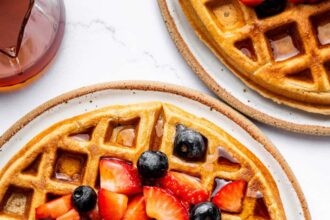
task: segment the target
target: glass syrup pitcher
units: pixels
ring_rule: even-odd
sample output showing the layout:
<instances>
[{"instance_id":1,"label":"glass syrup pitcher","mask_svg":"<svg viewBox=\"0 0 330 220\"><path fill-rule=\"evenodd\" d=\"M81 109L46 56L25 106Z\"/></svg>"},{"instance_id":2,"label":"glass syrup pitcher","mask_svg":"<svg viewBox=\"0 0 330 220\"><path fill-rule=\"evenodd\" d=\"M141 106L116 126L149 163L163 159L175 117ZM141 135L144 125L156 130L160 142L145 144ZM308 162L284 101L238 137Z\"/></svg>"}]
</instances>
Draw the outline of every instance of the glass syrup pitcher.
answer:
<instances>
[{"instance_id":1,"label":"glass syrup pitcher","mask_svg":"<svg viewBox=\"0 0 330 220\"><path fill-rule=\"evenodd\" d=\"M44 72L46 68L55 56L63 38L65 22L65 13L63 0L0 0L0 92L5 91L9 91L23 87L34 80Z\"/></svg>"}]
</instances>

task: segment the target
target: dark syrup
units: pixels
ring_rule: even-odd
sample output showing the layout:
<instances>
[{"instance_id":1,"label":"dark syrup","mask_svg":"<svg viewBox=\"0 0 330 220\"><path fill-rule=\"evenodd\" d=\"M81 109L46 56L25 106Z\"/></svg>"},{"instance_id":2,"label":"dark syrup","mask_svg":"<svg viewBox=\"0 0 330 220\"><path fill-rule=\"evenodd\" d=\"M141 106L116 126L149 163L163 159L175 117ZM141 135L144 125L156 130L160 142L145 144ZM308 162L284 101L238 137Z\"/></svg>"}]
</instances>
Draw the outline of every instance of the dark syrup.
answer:
<instances>
[{"instance_id":1,"label":"dark syrup","mask_svg":"<svg viewBox=\"0 0 330 220\"><path fill-rule=\"evenodd\" d=\"M262 218L266 220L271 218L270 217L270 216L266 205L264 199L263 194L259 191L257 191L255 195L256 201L254 209L254 216L257 216Z\"/></svg>"},{"instance_id":2,"label":"dark syrup","mask_svg":"<svg viewBox=\"0 0 330 220\"><path fill-rule=\"evenodd\" d=\"M311 19L312 25L314 29L314 34L316 37L320 46L324 46L330 44L330 11L326 11L325 13L319 14L315 16L312 16Z\"/></svg>"},{"instance_id":3,"label":"dark syrup","mask_svg":"<svg viewBox=\"0 0 330 220\"><path fill-rule=\"evenodd\" d=\"M64 23L65 17L63 1L59 0L60 7L60 11L55 10L55 1L46 1L42 2L39 0L0 0L0 91L4 88L12 87L18 84L23 83L35 77L44 70L49 63L54 57L60 45L64 32ZM48 14L45 14L45 10L51 13L58 14L53 17L59 16L59 23L55 24L52 18L51 20ZM44 8L36 7L37 2L40 2Z\"/></svg>"},{"instance_id":4,"label":"dark syrup","mask_svg":"<svg viewBox=\"0 0 330 220\"><path fill-rule=\"evenodd\" d=\"M231 169L237 170L235 169L240 169L241 166L238 160L231 155L224 147L219 147L217 148L218 152L218 156L217 163L221 166L225 166Z\"/></svg>"},{"instance_id":5,"label":"dark syrup","mask_svg":"<svg viewBox=\"0 0 330 220\"><path fill-rule=\"evenodd\" d=\"M94 129L94 127L90 128L88 128L88 129L80 133L75 133L70 135L69 137L75 140L80 141L89 141L91 140Z\"/></svg>"},{"instance_id":6,"label":"dark syrup","mask_svg":"<svg viewBox=\"0 0 330 220\"><path fill-rule=\"evenodd\" d=\"M158 119L154 127L154 134L153 138L152 149L155 150L159 149L161 144L164 130L164 120L162 114Z\"/></svg>"},{"instance_id":7,"label":"dark syrup","mask_svg":"<svg viewBox=\"0 0 330 220\"><path fill-rule=\"evenodd\" d=\"M268 39L270 48L272 52L273 58L276 61L283 61L298 55L304 52L303 45L299 37L299 34L295 23L291 23L291 24L281 27L276 28L267 32L266 35Z\"/></svg>"},{"instance_id":8,"label":"dark syrup","mask_svg":"<svg viewBox=\"0 0 330 220\"><path fill-rule=\"evenodd\" d=\"M87 159L86 156L68 152L60 151L57 154L57 158L55 166L54 174L54 178L61 181L76 183L81 183L83 177Z\"/></svg>"},{"instance_id":9,"label":"dark syrup","mask_svg":"<svg viewBox=\"0 0 330 220\"><path fill-rule=\"evenodd\" d=\"M249 58L254 61L258 60L257 59L253 45L251 39L245 39L247 40L240 41L235 43L236 48L240 50L243 54Z\"/></svg>"},{"instance_id":10,"label":"dark syrup","mask_svg":"<svg viewBox=\"0 0 330 220\"><path fill-rule=\"evenodd\" d=\"M23 37L24 30L34 3L34 0L1 0L0 3L0 51L12 57L16 57L19 51L21 42Z\"/></svg>"}]
</instances>

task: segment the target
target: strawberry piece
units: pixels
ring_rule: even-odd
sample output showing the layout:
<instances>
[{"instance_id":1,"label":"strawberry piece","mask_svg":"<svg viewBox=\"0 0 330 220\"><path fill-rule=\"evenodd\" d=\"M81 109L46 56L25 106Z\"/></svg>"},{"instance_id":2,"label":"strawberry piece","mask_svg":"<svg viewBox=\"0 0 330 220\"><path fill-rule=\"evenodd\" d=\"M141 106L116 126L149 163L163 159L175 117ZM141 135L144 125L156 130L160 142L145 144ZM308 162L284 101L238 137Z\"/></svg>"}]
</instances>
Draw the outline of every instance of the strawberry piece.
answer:
<instances>
[{"instance_id":1,"label":"strawberry piece","mask_svg":"<svg viewBox=\"0 0 330 220\"><path fill-rule=\"evenodd\" d=\"M99 212L100 215L103 220L121 220L124 215L127 208L128 198L126 195L116 193L109 191L105 189L100 189L99 192L98 204Z\"/></svg>"},{"instance_id":2,"label":"strawberry piece","mask_svg":"<svg viewBox=\"0 0 330 220\"><path fill-rule=\"evenodd\" d=\"M141 180L136 167L129 163L121 160L110 158L103 158L100 162L100 177L101 181L100 182L101 187L108 190L112 192L130 195L137 193L142 192L142 185Z\"/></svg>"},{"instance_id":3,"label":"strawberry piece","mask_svg":"<svg viewBox=\"0 0 330 220\"><path fill-rule=\"evenodd\" d=\"M166 176L161 179L160 180L160 184L162 187L171 191L178 197L182 200L190 203L191 204L197 204L201 202L207 201L209 197L209 193L196 178L189 176L189 175L177 172L169 171Z\"/></svg>"},{"instance_id":4,"label":"strawberry piece","mask_svg":"<svg viewBox=\"0 0 330 220\"><path fill-rule=\"evenodd\" d=\"M80 220L80 216L78 212L74 209L71 209L70 211L63 215L55 219L58 220Z\"/></svg>"},{"instance_id":5,"label":"strawberry piece","mask_svg":"<svg viewBox=\"0 0 330 220\"><path fill-rule=\"evenodd\" d=\"M150 218L154 218L158 220L188 220L189 216L188 212L181 203L176 197L165 190L161 188L157 187L153 187L145 186L143 190L144 196L146 203L146 210L147 214Z\"/></svg>"},{"instance_id":6,"label":"strawberry piece","mask_svg":"<svg viewBox=\"0 0 330 220\"><path fill-rule=\"evenodd\" d=\"M213 204L214 203L222 210L235 213L238 213L242 211L242 206L243 200L245 193L247 184L246 182L242 180L238 180L230 183L226 185L216 194L212 200Z\"/></svg>"},{"instance_id":7,"label":"strawberry piece","mask_svg":"<svg viewBox=\"0 0 330 220\"><path fill-rule=\"evenodd\" d=\"M40 206L36 208L36 213L35 215L36 219L48 218L52 218L55 219L65 214L70 211L73 207L72 208L71 198L71 194L59 198L41 205Z\"/></svg>"},{"instance_id":8,"label":"strawberry piece","mask_svg":"<svg viewBox=\"0 0 330 220\"><path fill-rule=\"evenodd\" d=\"M185 209L189 211L190 209L190 203L186 201L181 200L181 204L183 205Z\"/></svg>"},{"instance_id":9,"label":"strawberry piece","mask_svg":"<svg viewBox=\"0 0 330 220\"><path fill-rule=\"evenodd\" d=\"M240 0L243 4L250 7L254 7L259 5L265 0Z\"/></svg>"},{"instance_id":10,"label":"strawberry piece","mask_svg":"<svg viewBox=\"0 0 330 220\"><path fill-rule=\"evenodd\" d=\"M149 219L147 215L146 210L145 200L143 196L144 195L140 195L135 197L129 202L127 210L123 219L124 220L134 220L136 219L141 220L147 220Z\"/></svg>"}]
</instances>

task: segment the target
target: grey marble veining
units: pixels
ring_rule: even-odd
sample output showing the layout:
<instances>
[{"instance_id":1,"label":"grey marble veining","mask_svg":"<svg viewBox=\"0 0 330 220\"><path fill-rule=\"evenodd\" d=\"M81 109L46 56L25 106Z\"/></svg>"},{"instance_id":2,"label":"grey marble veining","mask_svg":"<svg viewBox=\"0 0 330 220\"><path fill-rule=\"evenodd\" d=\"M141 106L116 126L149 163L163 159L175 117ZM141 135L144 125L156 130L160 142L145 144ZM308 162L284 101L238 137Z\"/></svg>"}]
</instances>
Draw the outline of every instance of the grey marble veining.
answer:
<instances>
[{"instance_id":1,"label":"grey marble veining","mask_svg":"<svg viewBox=\"0 0 330 220\"><path fill-rule=\"evenodd\" d=\"M64 92L84 86L102 82L122 80L154 80L178 84L211 94L207 88L194 74L180 55L170 37L161 16L156 0L146 0L142 1L130 0L97 0L93 1L83 0L66 0L67 21L64 40L56 59L44 76L27 88L12 93L0 94L0 134L10 127L14 122L39 105L52 98ZM330 138L311 137L306 135L294 134L257 123L259 127L263 130L279 149L293 170L299 181L306 196L314 219L329 219L330 189L330 177L327 173L327 169L330 165Z\"/></svg>"}]
</instances>

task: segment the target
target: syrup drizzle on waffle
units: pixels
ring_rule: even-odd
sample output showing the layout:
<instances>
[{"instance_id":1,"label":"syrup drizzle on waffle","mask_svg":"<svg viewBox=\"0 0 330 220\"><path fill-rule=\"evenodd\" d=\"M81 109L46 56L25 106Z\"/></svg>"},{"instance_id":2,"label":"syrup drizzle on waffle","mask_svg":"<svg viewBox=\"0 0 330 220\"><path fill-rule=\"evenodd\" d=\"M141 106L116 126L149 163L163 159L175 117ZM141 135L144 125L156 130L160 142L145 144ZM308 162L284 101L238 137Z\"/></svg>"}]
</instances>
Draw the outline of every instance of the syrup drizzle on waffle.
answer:
<instances>
[{"instance_id":1,"label":"syrup drizzle on waffle","mask_svg":"<svg viewBox=\"0 0 330 220\"><path fill-rule=\"evenodd\" d=\"M34 208L53 198L70 193L79 185L89 185L99 189L99 162L101 157L108 156L119 158L136 163L141 153L149 149L159 149L168 155L170 169L198 177L202 184L211 192L220 188L219 183L242 179L248 181L248 188L243 203L243 211L239 213L229 213L223 212L223 219L285 219L284 212L276 185L269 172L253 154L232 137L210 122L190 114L172 105L155 102L123 106L112 106L82 115L57 123L37 136L22 149L6 166L0 173L0 219L34 219L35 212ZM178 157L173 154L173 145L178 123L202 133L207 140L207 155L203 161L195 162L188 162ZM129 144L123 139L121 132L127 129L131 130L126 134Z\"/></svg>"}]
</instances>

